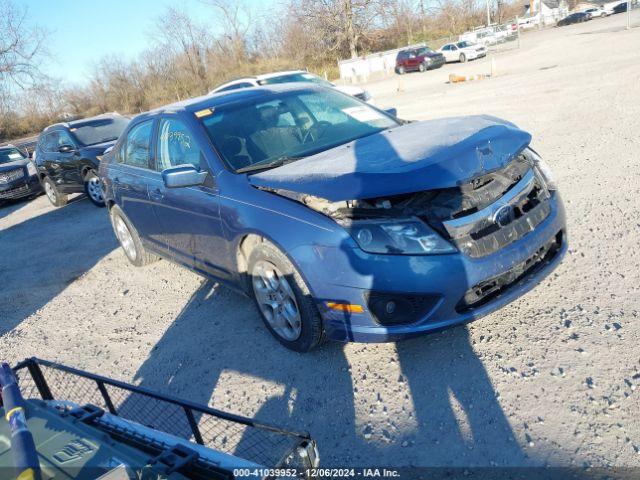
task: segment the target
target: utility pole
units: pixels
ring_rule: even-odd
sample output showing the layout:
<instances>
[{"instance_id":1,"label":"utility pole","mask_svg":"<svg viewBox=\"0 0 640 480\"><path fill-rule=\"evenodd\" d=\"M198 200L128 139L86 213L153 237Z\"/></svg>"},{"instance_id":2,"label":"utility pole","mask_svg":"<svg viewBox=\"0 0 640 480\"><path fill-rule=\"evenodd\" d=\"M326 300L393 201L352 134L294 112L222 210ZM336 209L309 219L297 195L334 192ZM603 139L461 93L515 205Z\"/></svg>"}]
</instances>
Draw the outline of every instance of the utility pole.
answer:
<instances>
[{"instance_id":1,"label":"utility pole","mask_svg":"<svg viewBox=\"0 0 640 480\"><path fill-rule=\"evenodd\" d=\"M489 27L491 23L490 14L490 0L486 0L487 16L487 27Z\"/></svg>"},{"instance_id":2,"label":"utility pole","mask_svg":"<svg viewBox=\"0 0 640 480\"><path fill-rule=\"evenodd\" d=\"M626 28L628 31L631 27L631 0L627 0L627 24Z\"/></svg>"}]
</instances>

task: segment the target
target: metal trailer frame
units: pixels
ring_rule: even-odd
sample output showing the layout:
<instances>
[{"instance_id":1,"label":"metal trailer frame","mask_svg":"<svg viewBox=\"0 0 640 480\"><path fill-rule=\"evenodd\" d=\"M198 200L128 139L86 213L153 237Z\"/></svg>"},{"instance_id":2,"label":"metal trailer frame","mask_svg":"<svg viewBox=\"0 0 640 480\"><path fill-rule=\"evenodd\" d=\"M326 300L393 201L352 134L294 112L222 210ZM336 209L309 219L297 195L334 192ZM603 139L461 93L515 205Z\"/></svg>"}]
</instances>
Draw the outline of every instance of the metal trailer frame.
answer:
<instances>
[{"instance_id":1,"label":"metal trailer frame","mask_svg":"<svg viewBox=\"0 0 640 480\"><path fill-rule=\"evenodd\" d=\"M31 356L12 367L18 377L21 390L25 399L37 397L44 401L70 401L78 405L103 405L110 414L218 451L273 469L287 467L305 469L317 467L319 459L316 444L308 432L287 430L280 427L223 411L106 377ZM150 425L140 419L139 413L148 410L157 417L158 409L161 413L163 408L170 412L170 421L151 421ZM136 407L131 413L126 406L132 397L136 400ZM240 452L232 450L243 441L244 445ZM296 453L300 459L293 465L289 464ZM226 441L234 436L241 439L236 443ZM179 423L183 428L176 432L174 428ZM184 417L180 419L177 412L181 412ZM224 442L218 440L222 434ZM153 406L145 409L152 402Z\"/></svg>"}]
</instances>

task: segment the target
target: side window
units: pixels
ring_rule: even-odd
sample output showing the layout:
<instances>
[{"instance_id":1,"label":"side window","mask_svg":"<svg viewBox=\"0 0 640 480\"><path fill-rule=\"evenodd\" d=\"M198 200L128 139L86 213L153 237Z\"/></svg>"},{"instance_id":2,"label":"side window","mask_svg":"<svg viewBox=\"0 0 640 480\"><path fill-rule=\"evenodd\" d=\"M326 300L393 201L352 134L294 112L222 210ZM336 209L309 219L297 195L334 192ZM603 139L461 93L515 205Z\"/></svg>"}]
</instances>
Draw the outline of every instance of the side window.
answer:
<instances>
[{"instance_id":1,"label":"side window","mask_svg":"<svg viewBox=\"0 0 640 480\"><path fill-rule=\"evenodd\" d=\"M444 45L446 46L442 47L442 50L445 51L449 51L451 49L450 46L451 45Z\"/></svg>"},{"instance_id":2,"label":"side window","mask_svg":"<svg viewBox=\"0 0 640 480\"><path fill-rule=\"evenodd\" d=\"M175 119L162 119L160 125L157 154L156 169L160 171L173 166L187 164L191 164L200 170L200 164L201 152L194 139L192 133L184 123Z\"/></svg>"},{"instance_id":3,"label":"side window","mask_svg":"<svg viewBox=\"0 0 640 480\"><path fill-rule=\"evenodd\" d=\"M149 120L133 127L128 134L122 163L141 168L149 168L150 147L153 121Z\"/></svg>"},{"instance_id":4,"label":"side window","mask_svg":"<svg viewBox=\"0 0 640 480\"><path fill-rule=\"evenodd\" d=\"M57 151L58 143L58 132L52 132L48 134L47 134L44 140L44 151L49 152L55 152Z\"/></svg>"},{"instance_id":5,"label":"side window","mask_svg":"<svg viewBox=\"0 0 640 480\"><path fill-rule=\"evenodd\" d=\"M75 144L74 140L71 137L68 132L64 131L65 130L61 130L57 132L57 146L55 147L59 147L63 145L70 145L74 146Z\"/></svg>"}]
</instances>

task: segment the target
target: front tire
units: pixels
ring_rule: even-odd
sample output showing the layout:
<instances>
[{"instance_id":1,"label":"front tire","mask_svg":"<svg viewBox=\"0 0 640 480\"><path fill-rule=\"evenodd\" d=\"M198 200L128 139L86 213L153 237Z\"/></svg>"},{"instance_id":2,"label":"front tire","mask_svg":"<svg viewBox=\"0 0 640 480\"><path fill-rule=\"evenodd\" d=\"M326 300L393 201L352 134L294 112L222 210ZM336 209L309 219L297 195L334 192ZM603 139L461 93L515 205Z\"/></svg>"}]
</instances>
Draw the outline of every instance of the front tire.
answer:
<instances>
[{"instance_id":1,"label":"front tire","mask_svg":"<svg viewBox=\"0 0 640 480\"><path fill-rule=\"evenodd\" d=\"M248 261L248 271L251 288L255 302L267 328L276 339L288 349L303 353L312 350L323 342L324 336L322 321L315 302L303 279L291 262L277 247L266 241L259 244L251 251Z\"/></svg>"},{"instance_id":2,"label":"front tire","mask_svg":"<svg viewBox=\"0 0 640 480\"><path fill-rule=\"evenodd\" d=\"M66 205L68 201L68 196L60 192L53 181L49 177L45 177L42 181L43 187L48 198L52 205L56 207L61 207Z\"/></svg>"},{"instance_id":3,"label":"front tire","mask_svg":"<svg viewBox=\"0 0 640 480\"><path fill-rule=\"evenodd\" d=\"M426 71L427 69L427 68L424 63L420 63L422 64L419 64L419 71L422 72Z\"/></svg>"},{"instance_id":4,"label":"front tire","mask_svg":"<svg viewBox=\"0 0 640 480\"><path fill-rule=\"evenodd\" d=\"M397 68L397 72L399 75L403 75L405 72L405 67L403 66L401 66Z\"/></svg>"},{"instance_id":5,"label":"front tire","mask_svg":"<svg viewBox=\"0 0 640 480\"><path fill-rule=\"evenodd\" d=\"M99 178L93 170L91 170L85 175L84 188L85 193L89 199L95 206L100 207L104 207L105 205L102 188L101 182Z\"/></svg>"},{"instance_id":6,"label":"front tire","mask_svg":"<svg viewBox=\"0 0 640 480\"><path fill-rule=\"evenodd\" d=\"M120 208L115 204L110 210L110 217L113 229L116 236L129 261L135 266L140 267L151 263L159 259L158 257L147 252L143 245L137 232Z\"/></svg>"},{"instance_id":7,"label":"front tire","mask_svg":"<svg viewBox=\"0 0 640 480\"><path fill-rule=\"evenodd\" d=\"M459 59L460 63L465 63L467 60L467 58L465 54L463 53L461 53Z\"/></svg>"}]
</instances>

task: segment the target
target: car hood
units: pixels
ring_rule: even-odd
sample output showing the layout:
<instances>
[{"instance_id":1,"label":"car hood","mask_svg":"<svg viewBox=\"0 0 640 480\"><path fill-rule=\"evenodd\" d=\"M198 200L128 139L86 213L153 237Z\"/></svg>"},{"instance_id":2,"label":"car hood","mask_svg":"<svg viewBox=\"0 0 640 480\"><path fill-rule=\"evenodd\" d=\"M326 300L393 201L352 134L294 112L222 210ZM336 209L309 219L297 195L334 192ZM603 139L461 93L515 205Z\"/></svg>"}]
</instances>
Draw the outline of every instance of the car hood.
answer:
<instances>
[{"instance_id":1,"label":"car hood","mask_svg":"<svg viewBox=\"0 0 640 480\"><path fill-rule=\"evenodd\" d=\"M529 144L531 136L511 123L491 116L472 116L447 118L407 124L366 137L274 169L250 175L249 182L255 187L274 190L281 190L312 195L334 201L362 199L407 193L430 189L451 187L472 178L505 165Z\"/></svg>"},{"instance_id":2,"label":"car hood","mask_svg":"<svg viewBox=\"0 0 640 480\"><path fill-rule=\"evenodd\" d=\"M424 56L432 58L442 56L442 52L440 51L432 51L424 53Z\"/></svg>"},{"instance_id":3,"label":"car hood","mask_svg":"<svg viewBox=\"0 0 640 480\"><path fill-rule=\"evenodd\" d=\"M0 172L2 172L16 169L16 168L25 166L29 163L29 159L20 159L22 160L17 160L12 162L4 163L0 164Z\"/></svg>"},{"instance_id":4,"label":"car hood","mask_svg":"<svg viewBox=\"0 0 640 480\"><path fill-rule=\"evenodd\" d=\"M82 151L85 156L92 155L100 155L104 153L107 148L111 147L115 144L117 140L113 140L115 141L111 141L97 144L83 147Z\"/></svg>"}]
</instances>

